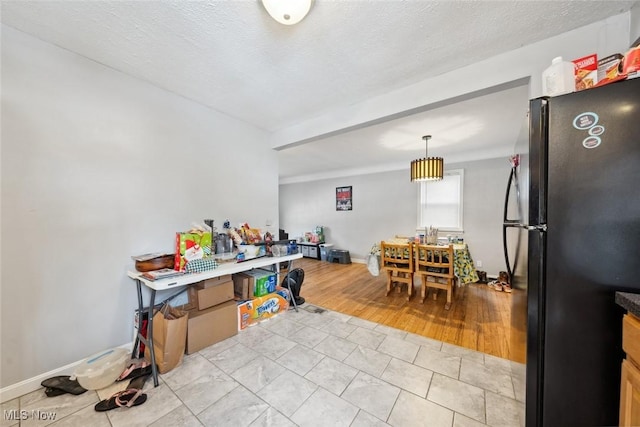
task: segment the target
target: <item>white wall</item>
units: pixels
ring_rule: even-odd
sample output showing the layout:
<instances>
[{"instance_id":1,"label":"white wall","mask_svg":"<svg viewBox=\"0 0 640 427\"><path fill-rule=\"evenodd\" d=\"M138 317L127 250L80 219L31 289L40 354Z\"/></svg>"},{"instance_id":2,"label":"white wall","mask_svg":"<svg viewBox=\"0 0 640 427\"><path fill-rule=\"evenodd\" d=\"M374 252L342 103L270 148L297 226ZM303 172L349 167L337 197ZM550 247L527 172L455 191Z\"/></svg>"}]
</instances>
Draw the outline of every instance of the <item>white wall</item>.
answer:
<instances>
[{"instance_id":1,"label":"white wall","mask_svg":"<svg viewBox=\"0 0 640 427\"><path fill-rule=\"evenodd\" d=\"M397 234L414 234L417 221L417 203L418 187L408 179L408 171L363 175L293 184L280 185L280 227L286 229L291 239L301 235L306 231L312 231L316 225L325 226L325 241L334 245L334 249L349 249L351 258L364 258L374 243ZM336 187L352 186L353 211L336 211Z\"/></svg>"},{"instance_id":2,"label":"white wall","mask_svg":"<svg viewBox=\"0 0 640 427\"><path fill-rule=\"evenodd\" d=\"M277 158L263 131L136 79L2 25L2 215L1 330L2 358L0 384L3 388L79 360L101 350L131 342L133 310L137 305L134 282L124 274L133 263L129 256L154 251L173 251L174 232L188 229L193 221L214 218L218 227L227 218L235 224L243 220L263 228L267 219L273 220L272 231L278 231Z\"/></svg>"},{"instance_id":3,"label":"white wall","mask_svg":"<svg viewBox=\"0 0 640 427\"><path fill-rule=\"evenodd\" d=\"M633 8L631 9L630 14L630 29L629 46L637 40L640 36L640 4L638 4Z\"/></svg>"},{"instance_id":4,"label":"white wall","mask_svg":"<svg viewBox=\"0 0 640 427\"><path fill-rule=\"evenodd\" d=\"M498 272L506 269L502 239L502 232L504 201L507 184L511 168L507 158L500 158L481 161L460 163L450 165L452 169L464 169L465 173L464 194L464 239L468 246L473 259L482 261L482 267L477 269L487 271L490 276L497 276Z\"/></svg>"},{"instance_id":5,"label":"white wall","mask_svg":"<svg viewBox=\"0 0 640 427\"><path fill-rule=\"evenodd\" d=\"M334 244L336 248L349 250L352 259L363 259L369 252L374 243L396 235L414 235L417 225L418 185L409 181L408 170L280 185L280 225L293 238L313 229L317 225L326 226L326 242ZM472 257L483 262L482 269L492 274L505 269L502 245L502 218L505 192L510 169L507 159L491 159L480 161L445 165L447 169L464 169L464 238L470 249ZM339 186L353 186L353 211L335 211L335 188Z\"/></svg>"}]
</instances>

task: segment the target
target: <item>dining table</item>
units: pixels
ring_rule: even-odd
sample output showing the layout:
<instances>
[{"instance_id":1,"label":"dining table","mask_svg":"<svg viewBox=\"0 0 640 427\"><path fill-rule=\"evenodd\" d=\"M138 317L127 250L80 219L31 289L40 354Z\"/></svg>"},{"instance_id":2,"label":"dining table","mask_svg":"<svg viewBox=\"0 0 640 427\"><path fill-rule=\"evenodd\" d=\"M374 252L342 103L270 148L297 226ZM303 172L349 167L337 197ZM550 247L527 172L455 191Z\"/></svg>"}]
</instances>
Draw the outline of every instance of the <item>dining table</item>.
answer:
<instances>
[{"instance_id":1,"label":"dining table","mask_svg":"<svg viewBox=\"0 0 640 427\"><path fill-rule=\"evenodd\" d=\"M467 244L463 243L453 243L454 251L454 273L458 280L458 285L463 285L480 281L476 269Z\"/></svg>"},{"instance_id":2,"label":"dining table","mask_svg":"<svg viewBox=\"0 0 640 427\"><path fill-rule=\"evenodd\" d=\"M470 252L467 243L452 243L454 250L454 273L456 277L457 286L460 286L479 281L479 277L477 272ZM397 244L413 244L413 241L409 241L405 238L393 238L389 239L384 239L385 242ZM443 247L447 245L439 245Z\"/></svg>"}]
</instances>

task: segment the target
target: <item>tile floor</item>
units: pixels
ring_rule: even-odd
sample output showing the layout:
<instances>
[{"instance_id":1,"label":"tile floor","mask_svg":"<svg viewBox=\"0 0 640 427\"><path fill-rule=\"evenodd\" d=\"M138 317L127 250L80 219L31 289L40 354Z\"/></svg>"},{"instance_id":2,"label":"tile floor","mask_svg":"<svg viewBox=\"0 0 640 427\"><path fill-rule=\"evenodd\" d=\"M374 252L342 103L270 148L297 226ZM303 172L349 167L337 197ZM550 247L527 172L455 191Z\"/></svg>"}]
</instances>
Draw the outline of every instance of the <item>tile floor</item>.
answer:
<instances>
[{"instance_id":1,"label":"tile floor","mask_svg":"<svg viewBox=\"0 0 640 427\"><path fill-rule=\"evenodd\" d=\"M494 426L519 427L524 425L524 383L521 376L525 366L512 362L335 312L316 313L313 306L305 305L298 312L290 311L246 330L231 338L184 358L182 365L160 377L160 385L155 389L150 379L144 387L149 399L141 406L98 413L93 408L97 402L123 387L120 383L104 390L87 392L79 396L65 395L48 398L41 389L2 405L3 415L1 426L17 426L19 422L5 419L12 409L26 415L20 426L169 426L386 426L437 426L455 427Z\"/></svg>"}]
</instances>

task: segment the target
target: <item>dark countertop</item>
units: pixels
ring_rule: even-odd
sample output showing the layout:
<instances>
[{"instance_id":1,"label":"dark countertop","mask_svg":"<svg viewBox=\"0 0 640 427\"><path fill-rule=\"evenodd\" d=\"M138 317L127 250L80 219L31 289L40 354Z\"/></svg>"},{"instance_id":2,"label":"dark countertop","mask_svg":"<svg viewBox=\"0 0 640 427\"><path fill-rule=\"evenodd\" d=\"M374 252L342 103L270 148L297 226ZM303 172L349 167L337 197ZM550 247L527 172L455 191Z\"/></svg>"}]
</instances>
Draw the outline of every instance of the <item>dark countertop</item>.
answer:
<instances>
[{"instance_id":1,"label":"dark countertop","mask_svg":"<svg viewBox=\"0 0 640 427\"><path fill-rule=\"evenodd\" d=\"M631 293L623 292L615 292L615 302L619 305L624 308L630 313L640 318L640 294Z\"/></svg>"}]
</instances>

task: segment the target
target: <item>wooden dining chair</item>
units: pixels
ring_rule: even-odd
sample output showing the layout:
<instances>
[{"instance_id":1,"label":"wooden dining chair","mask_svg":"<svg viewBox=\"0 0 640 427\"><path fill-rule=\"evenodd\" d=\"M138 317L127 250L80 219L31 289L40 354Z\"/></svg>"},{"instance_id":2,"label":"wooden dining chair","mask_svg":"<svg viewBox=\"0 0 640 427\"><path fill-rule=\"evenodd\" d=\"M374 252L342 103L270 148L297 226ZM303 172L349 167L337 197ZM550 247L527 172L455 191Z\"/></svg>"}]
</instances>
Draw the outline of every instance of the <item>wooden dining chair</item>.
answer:
<instances>
[{"instance_id":1,"label":"wooden dining chair","mask_svg":"<svg viewBox=\"0 0 640 427\"><path fill-rule=\"evenodd\" d=\"M447 290L447 301L445 305L445 310L449 310L452 302L453 286L455 281L454 268L454 250L453 245L445 246L419 244L415 246L415 259L416 271L421 279L421 300L423 304L427 294L427 287L435 288L433 295L435 301L437 298L437 290L442 289Z\"/></svg>"},{"instance_id":2,"label":"wooden dining chair","mask_svg":"<svg viewBox=\"0 0 640 427\"><path fill-rule=\"evenodd\" d=\"M407 301L411 298L413 291L414 263L413 248L413 243L390 243L382 241L380 245L381 268L387 271L387 288L386 295L388 296L394 286L399 286L399 291L405 283L407 286Z\"/></svg>"}]
</instances>

